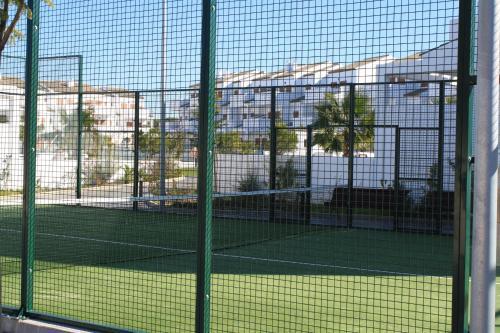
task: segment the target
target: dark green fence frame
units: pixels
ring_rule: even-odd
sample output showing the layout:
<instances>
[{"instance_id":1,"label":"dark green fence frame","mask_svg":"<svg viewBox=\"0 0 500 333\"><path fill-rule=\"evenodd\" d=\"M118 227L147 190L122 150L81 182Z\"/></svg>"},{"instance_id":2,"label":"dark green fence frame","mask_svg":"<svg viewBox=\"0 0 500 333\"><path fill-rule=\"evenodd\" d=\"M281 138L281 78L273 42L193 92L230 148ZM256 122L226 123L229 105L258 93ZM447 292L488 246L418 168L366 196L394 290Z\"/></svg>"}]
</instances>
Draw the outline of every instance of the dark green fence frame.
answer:
<instances>
[{"instance_id":1,"label":"dark green fence frame","mask_svg":"<svg viewBox=\"0 0 500 333\"><path fill-rule=\"evenodd\" d=\"M76 196L78 199L81 198L82 176L82 138L84 114L83 113L83 56L78 56L78 104L77 115L78 119L77 154L77 168L76 191Z\"/></svg>"},{"instance_id":2,"label":"dark green fence frame","mask_svg":"<svg viewBox=\"0 0 500 333\"><path fill-rule=\"evenodd\" d=\"M468 332L468 298L469 288L471 164L473 160L471 153L471 139L472 89L475 82L473 74L474 0L460 0L459 23L458 78L456 133L456 164L454 226L453 305L453 332ZM199 91L200 119L199 123L198 214L198 252L196 300L196 332L210 332L210 289L212 250L211 244L212 234L213 151L214 133L215 96L216 0L203 0L200 87ZM22 259L21 304L18 315L39 319L45 319L107 332L117 332L122 330L33 313L33 279L35 214L37 97L38 85L39 0L29 0L28 5L32 12L32 18L27 20L26 77L25 96L24 187L22 223ZM77 182L76 196L81 197L81 144L83 109L83 58L78 55L79 71L78 110L79 117ZM138 148L139 109L140 93L135 92L135 116L134 147ZM439 109L440 113L439 128L443 127L444 97L444 84L440 83ZM138 158L137 153L134 157L134 195L139 195ZM352 198L353 157L350 153L349 164L350 198ZM443 152L441 147L438 153L441 162L438 169L439 184L442 184L443 176L442 158ZM350 131L350 146L353 151L354 123L352 112L349 123ZM271 150L276 150L276 128L272 125L271 140ZM272 175L276 168L276 159L271 164L270 186L272 190L276 185ZM351 110L354 109L355 84L349 85L351 96ZM308 137L308 152L312 146L312 127L307 129ZM270 107L276 108L275 88ZM307 174L312 173L310 157L307 162ZM444 143L443 135L440 130L439 139L440 148ZM349 227L352 223L352 208L349 208ZM400 138L400 130L396 129L397 145ZM395 178L395 186L399 187L399 179Z\"/></svg>"},{"instance_id":3,"label":"dark green fence frame","mask_svg":"<svg viewBox=\"0 0 500 333\"><path fill-rule=\"evenodd\" d=\"M33 309L33 284L34 262L35 218L36 163L36 145L37 111L38 77L39 13L40 0L28 0L28 6L32 13L31 20L28 20L27 25L26 71L25 74L25 113L24 126L25 130L24 143L23 197L22 224L22 242L21 303L20 314L21 316Z\"/></svg>"},{"instance_id":4,"label":"dark green fence frame","mask_svg":"<svg viewBox=\"0 0 500 333\"><path fill-rule=\"evenodd\" d=\"M473 75L475 23L475 0L459 0L458 59L457 108L456 123L455 182L454 205L454 247L453 278L452 327L454 333L469 332L469 307L470 250L471 238L470 216L471 210L471 192L472 134L473 86L475 82Z\"/></svg>"},{"instance_id":5,"label":"dark green fence frame","mask_svg":"<svg viewBox=\"0 0 500 333\"><path fill-rule=\"evenodd\" d=\"M196 332L210 332L210 286L212 259L212 203L213 181L213 153L215 130L215 85L216 77L215 73L216 27L216 0L203 0L201 46L201 70L200 74L198 148L199 155L198 176L198 233L196 299L196 313L195 324Z\"/></svg>"},{"instance_id":6,"label":"dark green fence frame","mask_svg":"<svg viewBox=\"0 0 500 333\"><path fill-rule=\"evenodd\" d=\"M276 117L276 87L271 87L270 113L270 153L269 176L269 189L272 190L276 189L277 148L277 140ZM270 205L269 206L269 221L274 223L275 217L275 203L276 199L274 193L269 196Z\"/></svg>"}]
</instances>

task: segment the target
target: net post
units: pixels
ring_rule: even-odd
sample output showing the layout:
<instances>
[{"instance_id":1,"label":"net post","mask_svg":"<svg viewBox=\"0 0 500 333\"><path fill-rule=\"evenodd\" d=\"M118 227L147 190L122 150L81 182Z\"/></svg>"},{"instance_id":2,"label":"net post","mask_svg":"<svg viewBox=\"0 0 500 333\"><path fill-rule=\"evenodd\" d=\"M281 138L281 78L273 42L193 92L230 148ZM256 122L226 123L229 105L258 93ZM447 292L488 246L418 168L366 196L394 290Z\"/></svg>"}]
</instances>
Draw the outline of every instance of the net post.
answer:
<instances>
[{"instance_id":1,"label":"net post","mask_svg":"<svg viewBox=\"0 0 500 333\"><path fill-rule=\"evenodd\" d=\"M441 234L442 222L442 218L443 210L442 212L443 198L443 175L444 167L443 163L444 155L444 122L445 100L445 82L441 81L439 84L439 104L438 127L438 168L437 172L438 182L438 213L437 218L435 221L434 234Z\"/></svg>"},{"instance_id":2,"label":"net post","mask_svg":"<svg viewBox=\"0 0 500 333\"><path fill-rule=\"evenodd\" d=\"M457 81L457 102L455 166L454 219L453 264L452 316L452 331L455 333L468 331L469 307L470 248L470 218L471 160L471 132L473 99L471 74L472 75L474 49L473 44L474 16L474 0L459 0L459 15Z\"/></svg>"},{"instance_id":3,"label":"net post","mask_svg":"<svg viewBox=\"0 0 500 333\"><path fill-rule=\"evenodd\" d=\"M199 156L198 179L198 235L196 295L195 331L199 333L210 332L210 288L212 257L212 205L213 183L213 156L215 125L214 121L215 109L215 89L216 79L215 75L216 29L216 0L203 0L202 7L200 84L199 95L199 126L198 131L199 135L198 146Z\"/></svg>"},{"instance_id":4,"label":"net post","mask_svg":"<svg viewBox=\"0 0 500 333\"><path fill-rule=\"evenodd\" d=\"M311 220L311 204L312 188L311 190L312 184L312 156L313 134L313 130L312 125L307 125L306 144L306 187L309 189L306 191L305 210L305 219L307 224L310 224Z\"/></svg>"},{"instance_id":5,"label":"net post","mask_svg":"<svg viewBox=\"0 0 500 333\"><path fill-rule=\"evenodd\" d=\"M82 152L83 118L83 56L78 54L78 90L77 113L78 118L77 123L77 166L76 171L77 175L76 184L76 198L79 199L81 198L82 172Z\"/></svg>"},{"instance_id":6,"label":"net post","mask_svg":"<svg viewBox=\"0 0 500 333\"><path fill-rule=\"evenodd\" d=\"M134 95L135 104L134 115L134 164L133 169L134 167L133 184L133 195L136 199L139 195L139 139L140 131L139 133L140 121L140 92L136 91ZM133 206L133 210L138 210L138 202L134 199Z\"/></svg>"},{"instance_id":7,"label":"net post","mask_svg":"<svg viewBox=\"0 0 500 333\"><path fill-rule=\"evenodd\" d=\"M400 172L400 161L401 139L401 135L399 126L395 126L395 153L394 176L393 186L394 194L394 203L393 205L394 209L393 213L394 219L394 224L393 228L396 232L400 230L399 225L399 211L400 201L399 203L400 195L400 178L399 180Z\"/></svg>"},{"instance_id":8,"label":"net post","mask_svg":"<svg viewBox=\"0 0 500 333\"><path fill-rule=\"evenodd\" d=\"M25 113L24 126L25 130L24 145L23 193L22 226L22 243L21 300L20 315L22 316L31 310L33 306L33 284L34 262L35 220L35 201L36 179L36 147L37 113L38 73L39 12L39 0L28 0L28 6L32 13L31 19L27 19L27 37L26 60L25 83Z\"/></svg>"},{"instance_id":9,"label":"net post","mask_svg":"<svg viewBox=\"0 0 500 333\"><path fill-rule=\"evenodd\" d=\"M277 153L277 141L276 118L276 87L271 87L271 95L270 126L270 156L269 179L269 186L270 190L276 190L276 175ZM275 222L275 203L276 199L274 194L270 194L269 201L269 216L268 218L270 223Z\"/></svg>"},{"instance_id":10,"label":"net post","mask_svg":"<svg viewBox=\"0 0 500 333\"><path fill-rule=\"evenodd\" d=\"M349 126L348 145L349 152L348 159L348 201L347 224L348 228L352 228L353 222L353 188L354 166L354 142L355 138L354 127L354 115L356 99L355 94L355 84L351 83L349 86L349 121L348 128Z\"/></svg>"}]
</instances>

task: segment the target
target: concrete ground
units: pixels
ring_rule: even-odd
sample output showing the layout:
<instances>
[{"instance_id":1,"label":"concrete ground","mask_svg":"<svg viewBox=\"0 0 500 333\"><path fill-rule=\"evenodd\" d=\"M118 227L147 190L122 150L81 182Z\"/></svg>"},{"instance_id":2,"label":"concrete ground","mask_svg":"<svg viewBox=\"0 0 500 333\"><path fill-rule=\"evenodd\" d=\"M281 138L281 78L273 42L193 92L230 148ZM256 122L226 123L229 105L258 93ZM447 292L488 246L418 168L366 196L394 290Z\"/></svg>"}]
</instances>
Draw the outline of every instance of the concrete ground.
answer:
<instances>
[{"instance_id":1,"label":"concrete ground","mask_svg":"<svg viewBox=\"0 0 500 333\"><path fill-rule=\"evenodd\" d=\"M20 320L14 317L0 316L0 333L90 333L90 331L81 330L69 327L42 322L28 319L24 320Z\"/></svg>"}]
</instances>

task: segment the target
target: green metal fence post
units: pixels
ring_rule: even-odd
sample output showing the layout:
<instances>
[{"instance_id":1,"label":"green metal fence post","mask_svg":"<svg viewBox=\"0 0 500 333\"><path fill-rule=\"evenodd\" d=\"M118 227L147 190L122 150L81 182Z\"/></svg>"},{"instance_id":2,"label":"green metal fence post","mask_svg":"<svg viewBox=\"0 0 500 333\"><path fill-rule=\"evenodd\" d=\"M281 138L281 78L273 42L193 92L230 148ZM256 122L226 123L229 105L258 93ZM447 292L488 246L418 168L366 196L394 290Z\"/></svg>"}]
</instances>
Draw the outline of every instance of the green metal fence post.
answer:
<instances>
[{"instance_id":1,"label":"green metal fence post","mask_svg":"<svg viewBox=\"0 0 500 333\"><path fill-rule=\"evenodd\" d=\"M270 119L270 153L269 186L270 190L276 190L276 176L277 154L277 141L276 118L276 87L271 87L271 108L269 117ZM275 203L276 199L274 194L271 194L269 198L269 222L275 222Z\"/></svg>"},{"instance_id":2,"label":"green metal fence post","mask_svg":"<svg viewBox=\"0 0 500 333\"><path fill-rule=\"evenodd\" d=\"M395 153L394 176L393 186L394 190L394 203L393 205L394 209L393 213L394 217L394 225L393 227L396 231L400 229L399 224L399 211L400 201L399 203L400 195L399 191L400 189L400 178L399 180L400 172L400 161L401 139L401 135L399 125L395 129Z\"/></svg>"},{"instance_id":3,"label":"green metal fence post","mask_svg":"<svg viewBox=\"0 0 500 333\"><path fill-rule=\"evenodd\" d=\"M134 126L134 164L133 169L134 167L133 184L133 195L136 199L139 195L139 137L140 133L139 129L140 125L140 92L136 90L135 95L135 103ZM134 200L133 205L133 210L138 210L138 201Z\"/></svg>"},{"instance_id":4,"label":"green metal fence post","mask_svg":"<svg viewBox=\"0 0 500 333\"><path fill-rule=\"evenodd\" d=\"M212 252L212 203L213 181L213 149L215 128L214 124L215 106L215 65L216 35L216 0L203 0L202 7L201 61L199 101L199 144L198 191L198 236L197 267L196 314L195 328L197 333L209 332L210 324L210 287Z\"/></svg>"},{"instance_id":5,"label":"green metal fence post","mask_svg":"<svg viewBox=\"0 0 500 333\"><path fill-rule=\"evenodd\" d=\"M444 166L443 162L444 156L444 120L445 98L445 84L442 80L439 84L439 101L438 136L438 168L437 173L438 181L437 179L438 189L438 212L434 230L435 234L441 234L442 222L443 186L443 176Z\"/></svg>"},{"instance_id":6,"label":"green metal fence post","mask_svg":"<svg viewBox=\"0 0 500 333\"><path fill-rule=\"evenodd\" d=\"M457 73L457 104L456 127L456 159L454 205L454 246L453 279L452 322L452 332L457 333L468 332L469 304L470 251L470 206L471 200L470 196L471 182L471 120L473 103L472 80L473 57L474 9L474 0L459 0L458 58Z\"/></svg>"},{"instance_id":7,"label":"green metal fence post","mask_svg":"<svg viewBox=\"0 0 500 333\"><path fill-rule=\"evenodd\" d=\"M38 51L39 29L39 0L29 0L28 5L32 13L31 19L27 19L27 41L25 75L25 113L24 126L25 130L24 141L23 199L22 222L22 253L21 292L21 302L20 315L24 315L32 309L33 305L33 289L35 225L35 201L36 179L36 140L37 118L38 73Z\"/></svg>"},{"instance_id":8,"label":"green metal fence post","mask_svg":"<svg viewBox=\"0 0 500 333\"><path fill-rule=\"evenodd\" d=\"M354 166L354 143L355 139L354 126L354 113L356 100L355 93L355 84L349 84L349 128L348 143L349 147L348 164L348 203L347 222L348 228L351 228L353 224L353 188Z\"/></svg>"},{"instance_id":9,"label":"green metal fence post","mask_svg":"<svg viewBox=\"0 0 500 333\"><path fill-rule=\"evenodd\" d=\"M76 190L76 196L79 200L81 197L82 173L82 148L83 114L83 58L80 54L78 57L78 99L77 112L78 122L77 144L77 166L76 173L77 171Z\"/></svg>"},{"instance_id":10,"label":"green metal fence post","mask_svg":"<svg viewBox=\"0 0 500 333\"><path fill-rule=\"evenodd\" d=\"M311 194L312 178L312 156L313 136L312 125L307 126L306 143L306 189L307 187L305 202L305 219L307 224L310 224L311 220L311 198L312 192Z\"/></svg>"}]
</instances>

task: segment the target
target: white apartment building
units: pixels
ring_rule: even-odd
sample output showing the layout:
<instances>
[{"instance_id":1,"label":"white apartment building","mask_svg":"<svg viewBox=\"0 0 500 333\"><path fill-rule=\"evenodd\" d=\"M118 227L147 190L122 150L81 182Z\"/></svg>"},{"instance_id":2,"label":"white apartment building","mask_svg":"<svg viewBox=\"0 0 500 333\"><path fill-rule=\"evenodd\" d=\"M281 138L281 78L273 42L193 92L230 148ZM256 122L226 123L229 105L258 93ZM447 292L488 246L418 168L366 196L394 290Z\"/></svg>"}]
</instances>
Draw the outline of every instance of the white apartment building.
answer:
<instances>
[{"instance_id":1,"label":"white apartment building","mask_svg":"<svg viewBox=\"0 0 500 333\"><path fill-rule=\"evenodd\" d=\"M41 180L40 187L67 187L75 183L78 125L77 113L78 107L78 86L76 82L58 81L40 81L37 114L37 178ZM112 158L131 160L135 114L135 99L133 93L111 88L100 90L84 83L83 88L83 111L92 113L95 120L93 128L113 144L115 156ZM24 128L24 81L11 77L1 77L0 82L0 189L16 189L22 187L23 147L22 139ZM144 99L140 100L140 129L146 132L152 126L154 118L146 108ZM85 161L85 148L82 154Z\"/></svg>"}]
</instances>

